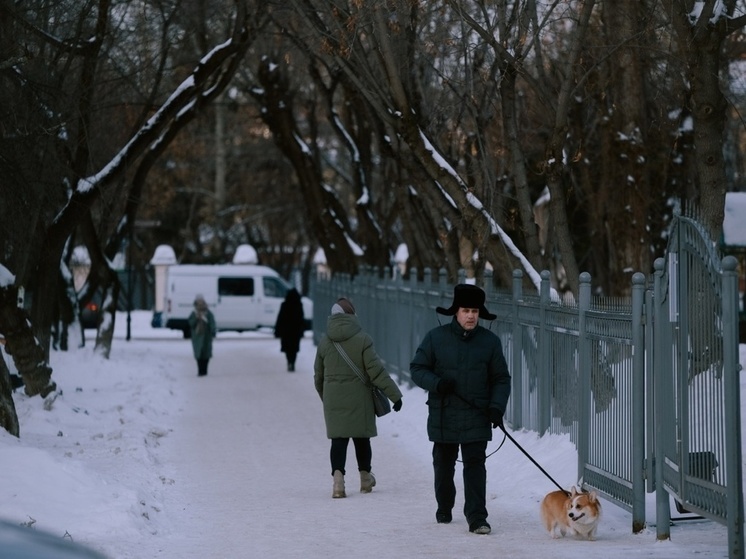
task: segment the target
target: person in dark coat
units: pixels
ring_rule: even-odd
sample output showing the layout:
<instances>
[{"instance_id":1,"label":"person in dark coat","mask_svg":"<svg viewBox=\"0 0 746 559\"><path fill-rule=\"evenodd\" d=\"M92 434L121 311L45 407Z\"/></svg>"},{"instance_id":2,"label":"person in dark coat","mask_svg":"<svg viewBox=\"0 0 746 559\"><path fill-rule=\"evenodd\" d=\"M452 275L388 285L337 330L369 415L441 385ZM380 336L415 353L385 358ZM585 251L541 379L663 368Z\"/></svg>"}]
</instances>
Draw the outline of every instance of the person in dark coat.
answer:
<instances>
[{"instance_id":1,"label":"person in dark coat","mask_svg":"<svg viewBox=\"0 0 746 559\"><path fill-rule=\"evenodd\" d=\"M285 298L280 307L274 330L275 337L281 339L281 352L286 353L287 365L287 370L292 373L295 369L295 361L300 348L300 343L305 331L304 315L300 293L295 288L291 288L287 293Z\"/></svg>"},{"instance_id":2,"label":"person in dark coat","mask_svg":"<svg viewBox=\"0 0 746 559\"><path fill-rule=\"evenodd\" d=\"M314 367L314 385L322 401L327 434L331 442L330 457L333 480L332 498L346 498L344 479L347 449L350 437L353 441L361 483L360 488L361 493L370 493L377 481L371 472L372 453L370 438L377 436L376 419L371 388L362 381L334 344L338 344L362 374L368 376L372 384L381 389L393 404L394 411L398 412L402 406L402 394L398 386L389 375L374 348L372 338L362 330L352 304L347 298L340 298L332 307L327 323L327 331L318 344Z\"/></svg>"},{"instance_id":3,"label":"person in dark coat","mask_svg":"<svg viewBox=\"0 0 746 559\"><path fill-rule=\"evenodd\" d=\"M208 363L212 356L212 341L216 334L216 324L213 313L209 309L207 303L202 295L196 295L194 302L194 308L188 319L191 332L191 338L193 353L198 365L198 376L206 376L208 372Z\"/></svg>"},{"instance_id":4,"label":"person in dark coat","mask_svg":"<svg viewBox=\"0 0 746 559\"><path fill-rule=\"evenodd\" d=\"M429 440L433 442L434 489L437 504L436 519L438 523L451 523L456 494L454 481L455 465L460 447L463 466L463 479L465 498L464 511L471 533L488 534L492 530L487 520L486 495L486 447L492 436L492 429L503 426L503 419L511 389L511 379L500 340L492 331L479 325L478 319L494 320L496 316L488 312L484 305L486 294L478 287L467 283L455 286L453 302L450 308L437 307L436 312L453 317L450 323L436 327L426 334L409 365L412 381L429 392L427 402L429 410L427 426Z\"/></svg>"}]
</instances>

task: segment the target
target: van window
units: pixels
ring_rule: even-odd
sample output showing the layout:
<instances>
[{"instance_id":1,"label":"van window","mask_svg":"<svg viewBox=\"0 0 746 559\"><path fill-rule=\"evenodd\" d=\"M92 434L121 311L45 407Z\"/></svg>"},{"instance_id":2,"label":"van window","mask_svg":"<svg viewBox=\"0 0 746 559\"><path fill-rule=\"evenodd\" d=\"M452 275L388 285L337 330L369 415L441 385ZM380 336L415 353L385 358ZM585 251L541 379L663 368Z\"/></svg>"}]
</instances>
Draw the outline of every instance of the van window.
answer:
<instances>
[{"instance_id":1,"label":"van window","mask_svg":"<svg viewBox=\"0 0 746 559\"><path fill-rule=\"evenodd\" d=\"M271 297L284 298L288 290L287 285L281 279L273 277L264 277L263 282L264 292L265 296Z\"/></svg>"},{"instance_id":2,"label":"van window","mask_svg":"<svg viewBox=\"0 0 746 559\"><path fill-rule=\"evenodd\" d=\"M254 296L254 279L250 277L220 277L218 280L218 292L219 296Z\"/></svg>"}]
</instances>

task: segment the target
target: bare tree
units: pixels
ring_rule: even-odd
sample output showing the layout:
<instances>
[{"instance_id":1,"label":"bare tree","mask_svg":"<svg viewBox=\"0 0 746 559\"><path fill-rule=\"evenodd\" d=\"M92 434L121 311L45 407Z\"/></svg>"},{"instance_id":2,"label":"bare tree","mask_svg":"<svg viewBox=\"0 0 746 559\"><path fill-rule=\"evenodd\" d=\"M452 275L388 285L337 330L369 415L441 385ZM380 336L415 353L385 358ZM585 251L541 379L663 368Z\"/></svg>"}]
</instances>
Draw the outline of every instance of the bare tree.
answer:
<instances>
[{"instance_id":1,"label":"bare tree","mask_svg":"<svg viewBox=\"0 0 746 559\"><path fill-rule=\"evenodd\" d=\"M357 1L296 0L269 4L273 24L252 49L242 73L242 93L251 92L263 124L246 124L246 138L268 132L294 174L257 201L247 193L265 192L261 173L241 174L241 187L229 186L242 202L227 205L248 215L267 214L260 206L273 197L284 208L289 199L303 199L311 243L322 245L334 270L351 271L358 262L383 267L399 242L407 242L414 267L446 267L453 279L460 267L477 276L490 264L499 283L508 284L513 267L524 266L534 282L536 269L550 268L558 287L571 290L578 270L591 271L597 290L623 295L629 287L630 271L647 271L662 245L669 214L678 207L671 200L694 201L700 198L694 129L687 126L692 96L683 72L681 51L660 2L649 0L631 7L615 2L536 2L528 0L361 3ZM267 235L295 235L261 220L252 226L259 242L272 245ZM551 189L551 208L538 223L533 204ZM219 246L209 255L220 259Z\"/></svg>"},{"instance_id":2,"label":"bare tree","mask_svg":"<svg viewBox=\"0 0 746 559\"><path fill-rule=\"evenodd\" d=\"M54 389L48 359L50 326L58 292L59 271L64 248L76 228L89 222L92 204L103 196L122 194L127 201L123 216L117 219L116 234L109 240L109 251L122 244L133 224L143 183L150 167L177 133L226 88L254 35L251 30L262 21L246 2L236 3L228 36L222 43L209 49L166 99L151 113L119 149L99 166L91 169L93 139L90 135L93 101L98 85L95 78L100 50L109 36L107 30L114 13L114 7L108 0L102 0L90 10L77 11L79 39L68 39L52 35L9 3L0 4L1 21L13 21L10 27L24 30L38 38L39 53L54 53L76 68L76 104L71 112L78 119L68 123L56 112L45 107L43 94L52 89L40 91L34 88L30 70L22 64L14 65L1 76L7 85L25 93L19 99L24 103L36 103L36 110L28 113L46 115L53 123L27 120L25 124L40 138L50 129L58 132L48 141L64 154L55 160L57 176L42 165L43 161L28 161L41 150L7 153L17 158L7 165L20 170L0 196L30 200L24 192L28 184L36 184L41 208L34 220L17 220L4 226L3 244L9 269L17 275L15 284L0 288L0 330L24 380L27 394L44 396ZM15 293L23 285L31 296L30 322L20 317ZM102 352L109 354L115 304L109 296L106 310L113 320L107 321L108 333L100 333ZM3 114L3 125L10 128L19 114L9 111ZM48 69L48 74L63 77L65 64L62 68ZM91 29L93 40L89 40L86 28Z\"/></svg>"},{"instance_id":3,"label":"bare tree","mask_svg":"<svg viewBox=\"0 0 746 559\"><path fill-rule=\"evenodd\" d=\"M694 163L698 195L694 201L700 209L701 217L711 238L718 239L722 230L725 194L727 185L723 149L727 104L722 88L720 79L724 66L724 43L730 35L743 29L746 24L746 14L743 3L736 0L706 0L702 3L691 0L661 0L661 5L669 19L677 41L678 53L685 61L690 93L688 108L694 121Z\"/></svg>"}]
</instances>

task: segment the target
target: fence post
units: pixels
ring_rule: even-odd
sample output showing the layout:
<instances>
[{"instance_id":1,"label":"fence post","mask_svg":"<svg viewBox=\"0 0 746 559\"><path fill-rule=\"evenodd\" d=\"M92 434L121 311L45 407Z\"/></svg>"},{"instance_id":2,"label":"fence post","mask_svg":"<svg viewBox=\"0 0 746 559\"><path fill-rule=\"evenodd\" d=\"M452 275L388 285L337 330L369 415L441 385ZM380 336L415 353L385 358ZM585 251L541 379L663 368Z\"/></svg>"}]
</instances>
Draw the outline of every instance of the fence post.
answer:
<instances>
[{"instance_id":1,"label":"fence post","mask_svg":"<svg viewBox=\"0 0 746 559\"><path fill-rule=\"evenodd\" d=\"M438 270L437 282L438 280L438 287L440 294L438 304L441 305L441 300L448 295L446 294L447 288L447 272L443 267ZM446 308L450 306L446 303L444 305Z\"/></svg>"},{"instance_id":2,"label":"fence post","mask_svg":"<svg viewBox=\"0 0 746 559\"><path fill-rule=\"evenodd\" d=\"M547 269L541 272L540 297L539 349L539 372L540 385L538 411L538 431L541 437L550 430L551 419L551 394L552 390L551 345L546 323L547 315L547 308L550 303L550 273Z\"/></svg>"},{"instance_id":3,"label":"fence post","mask_svg":"<svg viewBox=\"0 0 746 559\"><path fill-rule=\"evenodd\" d=\"M672 366L669 329L664 327L663 321L670 319L667 312L663 317L663 288L662 284L665 261L662 257L654 261L654 331L655 346L652 348L654 365L654 397L656 401L653 410L660 410L663 404L662 393L664 385L664 374L670 375L670 370ZM655 435L655 452L654 457L656 484L656 540L670 540L670 507L669 494L663 483L663 472L664 452L663 439L668 434L661 417L656 416L650 419L654 423ZM667 339L663 338L665 331Z\"/></svg>"},{"instance_id":4,"label":"fence post","mask_svg":"<svg viewBox=\"0 0 746 559\"><path fill-rule=\"evenodd\" d=\"M424 304L426 309L430 312L430 304L431 294L433 287L433 272L431 268L425 267L423 271L423 281L422 285L423 289Z\"/></svg>"},{"instance_id":5,"label":"fence post","mask_svg":"<svg viewBox=\"0 0 746 559\"><path fill-rule=\"evenodd\" d=\"M398 266L392 266L392 272L394 281L395 295L395 301L394 306L391 310L392 315L396 313L401 309L407 309L406 318L395 322L395 328L397 332L395 339L397 349L396 356L398 377L401 378L401 372L407 370L409 361L410 353L408 338L408 334L412 327L411 321L412 315L412 298L411 294L404 300L405 295L404 288L404 279L402 275L397 274ZM388 332L390 324L389 322L384 327L382 324L381 333Z\"/></svg>"},{"instance_id":6,"label":"fence post","mask_svg":"<svg viewBox=\"0 0 746 559\"><path fill-rule=\"evenodd\" d=\"M579 334L578 345L578 366L579 388L578 399L579 403L578 440L576 445L578 452L578 477L583 478L586 464L588 459L590 415L591 389L591 359L590 342L587 330L587 312L590 308L591 294L591 275L587 272L582 272L579 277L578 318L578 330Z\"/></svg>"},{"instance_id":7,"label":"fence post","mask_svg":"<svg viewBox=\"0 0 746 559\"><path fill-rule=\"evenodd\" d=\"M632 277L632 342L633 358L632 363L633 371L632 388L633 398L632 421L632 470L631 474L632 488L632 525L633 533L640 533L645 527L645 479L644 475L645 455L645 368L643 316L645 289L645 275L637 271Z\"/></svg>"},{"instance_id":8,"label":"fence post","mask_svg":"<svg viewBox=\"0 0 746 559\"><path fill-rule=\"evenodd\" d=\"M493 293L493 272L490 270L484 270L484 281L483 290L485 293L486 299L488 302L491 300Z\"/></svg>"},{"instance_id":9,"label":"fence post","mask_svg":"<svg viewBox=\"0 0 746 559\"><path fill-rule=\"evenodd\" d=\"M655 410L655 388L653 371L655 371L654 350L655 337L654 333L655 299L653 289L648 287L645 292L644 312L645 322L644 327L645 337L644 341L645 355L646 411L647 422L646 431L646 464L645 469L646 473L647 493L653 493L656 489L655 462L655 430L654 426Z\"/></svg>"},{"instance_id":10,"label":"fence post","mask_svg":"<svg viewBox=\"0 0 746 559\"><path fill-rule=\"evenodd\" d=\"M723 316L723 371L726 379L724 405L726 418L736 418L735 420L726 422L725 452L726 458L726 492L729 556L733 559L742 559L744 555L743 529L744 521L742 467L741 436L740 408L740 366L738 360L739 347L738 342L738 276L736 271L737 261L734 256L727 256L722 260L723 280L722 310Z\"/></svg>"},{"instance_id":11,"label":"fence post","mask_svg":"<svg viewBox=\"0 0 746 559\"><path fill-rule=\"evenodd\" d=\"M523 359L522 334L521 326L519 318L519 305L522 301L522 291L523 271L516 268L513 272L512 297L512 357L511 361L512 385L512 412L511 421L513 428L517 430L523 428L523 376L524 378L522 363Z\"/></svg>"}]
</instances>

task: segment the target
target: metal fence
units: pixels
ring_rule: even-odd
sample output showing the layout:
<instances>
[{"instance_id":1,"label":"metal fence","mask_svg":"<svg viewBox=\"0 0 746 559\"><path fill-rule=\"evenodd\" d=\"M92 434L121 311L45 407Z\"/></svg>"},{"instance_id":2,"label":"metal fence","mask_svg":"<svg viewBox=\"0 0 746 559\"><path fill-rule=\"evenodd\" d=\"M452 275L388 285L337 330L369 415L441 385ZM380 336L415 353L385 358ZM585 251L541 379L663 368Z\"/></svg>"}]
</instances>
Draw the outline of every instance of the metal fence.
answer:
<instances>
[{"instance_id":1,"label":"metal fence","mask_svg":"<svg viewBox=\"0 0 746 559\"><path fill-rule=\"evenodd\" d=\"M674 223L665 258L655 261L655 284L653 300L654 355L651 388L653 395L655 474L657 493L657 534L662 539L669 537L668 507L663 501L668 492L677 497L677 508L698 513L728 526L730 556L743 558L743 499L741 449L740 387L738 355L738 289L735 257L729 256L720 261L711 242L698 223L690 218L680 217Z\"/></svg>"},{"instance_id":2,"label":"metal fence","mask_svg":"<svg viewBox=\"0 0 746 559\"><path fill-rule=\"evenodd\" d=\"M729 557L742 558L743 496L741 476L740 418L737 327L738 302L735 260L717 260L711 244L692 220L676 217L667 257L656 262L656 274L651 286L642 273L633 274L630 299L592 297L590 274L581 274L578 301L570 303L551 299L549 273L542 272L539 294L524 292L522 271L514 271L512 292L491 290L491 277L485 277L486 306L499 317L487 326L501 338L512 377L512 392L505 418L515 428L526 428L542 433L568 434L578 450L578 478L584 487L596 489L610 501L631 512L634 533L645 527L645 491L656 491L657 537L667 539L670 521L669 492L682 507L729 526ZM431 328L450 319L436 314L436 306L450 306L454 286L446 281L445 272L424 271L424 281L404 280L390 270L362 269L354 279L344 275L312 280L314 338L317 342L323 334L329 310L339 295L352 299L364 329L373 337L377 351L399 383L410 384L409 363L420 342Z\"/></svg>"}]
</instances>

